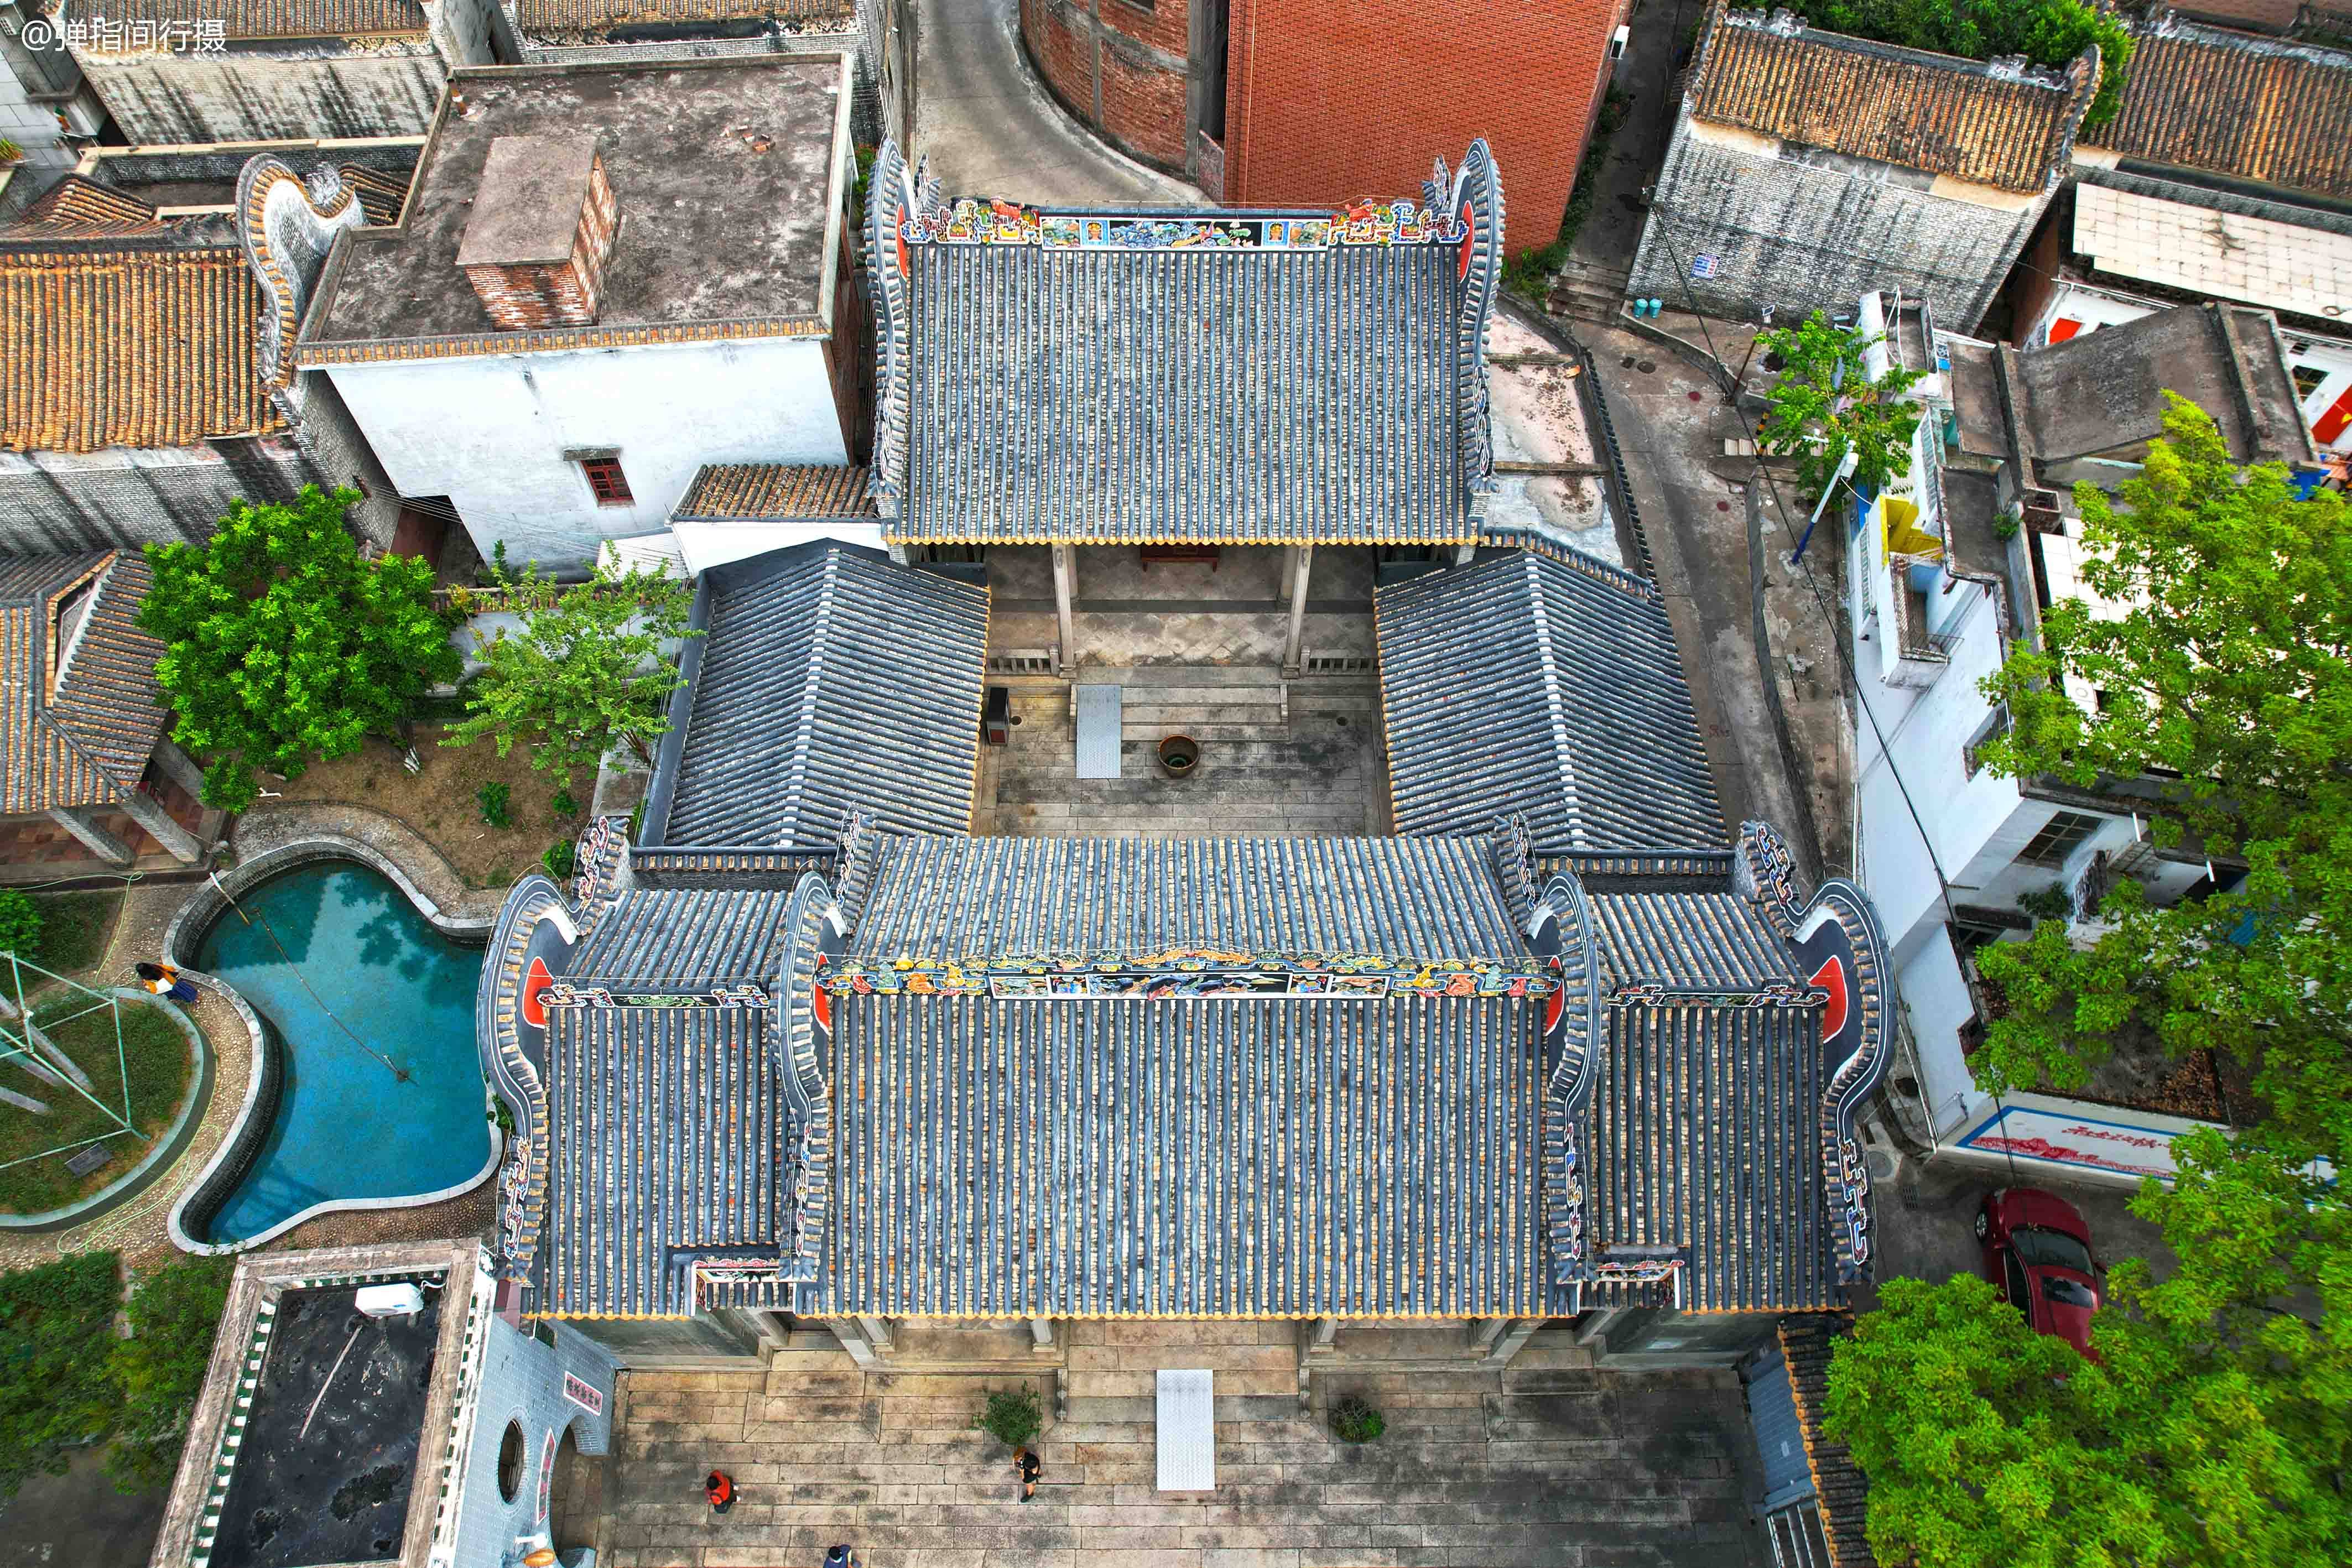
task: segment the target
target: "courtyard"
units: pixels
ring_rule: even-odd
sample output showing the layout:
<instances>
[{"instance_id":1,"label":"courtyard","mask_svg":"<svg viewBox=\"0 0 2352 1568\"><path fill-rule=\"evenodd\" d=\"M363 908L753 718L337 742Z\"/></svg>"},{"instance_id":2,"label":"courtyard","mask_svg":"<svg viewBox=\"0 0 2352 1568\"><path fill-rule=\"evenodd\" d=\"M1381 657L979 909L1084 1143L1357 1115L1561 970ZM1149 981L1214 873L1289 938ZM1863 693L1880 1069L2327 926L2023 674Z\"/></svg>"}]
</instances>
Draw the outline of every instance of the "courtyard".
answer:
<instances>
[{"instance_id":1,"label":"courtyard","mask_svg":"<svg viewBox=\"0 0 2352 1568\"><path fill-rule=\"evenodd\" d=\"M919 1322L902 1325L896 1365L862 1370L838 1351L781 1350L764 1370L635 1369L623 1373L615 1438L593 1533L601 1563L618 1568L811 1568L842 1542L871 1568L1361 1568L1416 1564L1592 1568L1679 1564L1735 1568L1767 1561L1748 1500L1759 1491L1738 1383L1729 1371L1619 1374L1595 1369L1564 1334L1545 1333L1506 1368L1486 1368L1433 1329L1344 1330L1304 1412L1296 1399L1298 1326L1286 1321L1058 1322L1055 1355L1026 1357L1011 1333L948 1335ZM1212 1493L1156 1490L1152 1391L1156 1368L1214 1371L1217 1486ZM1033 1386L1048 1416L1036 1448L1045 1469L1034 1502L1021 1503L1004 1444L971 1427L987 1390ZM1325 1425L1328 1401L1352 1394L1381 1409L1387 1430L1370 1445L1339 1443ZM711 1467L733 1477L740 1497L727 1516L713 1515L699 1490ZM1055 1374L1066 1380L1066 1415L1053 1416Z\"/></svg>"}]
</instances>

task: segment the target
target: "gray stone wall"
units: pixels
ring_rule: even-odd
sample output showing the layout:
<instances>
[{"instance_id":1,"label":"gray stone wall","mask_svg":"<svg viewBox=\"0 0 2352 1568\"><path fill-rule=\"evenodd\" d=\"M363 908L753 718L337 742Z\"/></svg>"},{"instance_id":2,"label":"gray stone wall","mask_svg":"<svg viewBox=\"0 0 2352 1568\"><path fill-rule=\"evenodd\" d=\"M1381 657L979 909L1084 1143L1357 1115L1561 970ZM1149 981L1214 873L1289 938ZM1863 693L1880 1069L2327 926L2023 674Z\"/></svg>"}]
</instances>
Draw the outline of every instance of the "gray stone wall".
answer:
<instances>
[{"instance_id":1,"label":"gray stone wall","mask_svg":"<svg viewBox=\"0 0 2352 1568\"><path fill-rule=\"evenodd\" d=\"M41 553L197 540L209 537L234 499L287 500L321 476L294 441L282 437L225 439L204 447L163 449L110 448L89 454L0 452L0 552ZM388 484L375 487L383 504L358 526L364 538L388 541L397 507Z\"/></svg>"},{"instance_id":2,"label":"gray stone wall","mask_svg":"<svg viewBox=\"0 0 2352 1568\"><path fill-rule=\"evenodd\" d=\"M1973 332L2047 204L2049 193L2012 209L1931 193L1932 177L1924 172L1809 149L1780 147L1778 156L1694 137L1687 114L1676 125L1633 268L1628 292L1686 308L1694 297L1708 314L1752 319L1769 303L1783 317L1816 308L1851 311L1862 292L1892 286L1927 298L1938 327ZM1689 276L1698 257L1712 257L1714 277Z\"/></svg>"},{"instance_id":3,"label":"gray stone wall","mask_svg":"<svg viewBox=\"0 0 2352 1568\"><path fill-rule=\"evenodd\" d=\"M461 1564L493 1564L513 1561L516 1542L548 1527L549 1464L568 1427L583 1455L604 1455L609 1446L615 1364L593 1341L559 1325L551 1346L498 1319L490 1324L473 1416L459 1469L455 1563ZM511 1503L502 1497L499 1484L499 1455L509 1422L520 1428L523 1444L523 1471ZM565 1393L567 1373L585 1386L588 1400L601 1407L593 1411Z\"/></svg>"},{"instance_id":4,"label":"gray stone wall","mask_svg":"<svg viewBox=\"0 0 2352 1568\"><path fill-rule=\"evenodd\" d=\"M368 44L309 39L264 50L226 53L84 57L85 70L129 143L135 145L314 138L350 138L420 135L429 128L446 71L429 41L421 39Z\"/></svg>"},{"instance_id":5,"label":"gray stone wall","mask_svg":"<svg viewBox=\"0 0 2352 1568\"><path fill-rule=\"evenodd\" d=\"M321 487L346 486L361 490L364 497L345 514L346 525L364 542L380 547L389 546L398 521L400 508L397 492L324 371L299 371L288 395L297 417L296 435Z\"/></svg>"}]
</instances>

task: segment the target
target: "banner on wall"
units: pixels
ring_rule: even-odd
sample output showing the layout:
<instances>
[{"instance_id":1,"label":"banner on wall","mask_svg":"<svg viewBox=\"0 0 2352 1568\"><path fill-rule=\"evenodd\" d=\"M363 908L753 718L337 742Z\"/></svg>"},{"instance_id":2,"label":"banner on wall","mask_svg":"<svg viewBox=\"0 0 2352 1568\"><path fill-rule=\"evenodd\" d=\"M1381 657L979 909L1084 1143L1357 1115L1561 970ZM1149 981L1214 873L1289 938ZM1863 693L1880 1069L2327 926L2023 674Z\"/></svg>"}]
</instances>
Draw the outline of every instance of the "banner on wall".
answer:
<instances>
[{"instance_id":1,"label":"banner on wall","mask_svg":"<svg viewBox=\"0 0 2352 1568\"><path fill-rule=\"evenodd\" d=\"M2130 1177L2154 1176L2169 1183L2177 1169L2169 1148L2173 1139L2200 1124L2176 1117L2137 1117L2103 1106L2088 1113L2012 1103L1997 1107L1958 1139L1958 1147L1991 1155Z\"/></svg>"}]
</instances>

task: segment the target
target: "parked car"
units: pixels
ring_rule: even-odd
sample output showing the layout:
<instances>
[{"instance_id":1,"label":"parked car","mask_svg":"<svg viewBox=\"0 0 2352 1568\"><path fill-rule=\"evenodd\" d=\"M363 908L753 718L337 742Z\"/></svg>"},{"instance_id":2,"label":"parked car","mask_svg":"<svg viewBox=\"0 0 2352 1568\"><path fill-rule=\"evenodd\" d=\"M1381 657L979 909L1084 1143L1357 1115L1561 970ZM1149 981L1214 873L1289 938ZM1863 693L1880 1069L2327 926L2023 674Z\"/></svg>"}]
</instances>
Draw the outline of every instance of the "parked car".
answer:
<instances>
[{"instance_id":1,"label":"parked car","mask_svg":"<svg viewBox=\"0 0 2352 1568\"><path fill-rule=\"evenodd\" d=\"M1984 1198L1975 1220L1975 1232L1983 1248L1984 1272L2038 1332L2061 1337L2087 1357L2097 1359L2090 1343L2090 1320L2101 1303L2099 1274L2087 1223L2073 1206L2053 1193L2033 1187L1996 1188Z\"/></svg>"}]
</instances>

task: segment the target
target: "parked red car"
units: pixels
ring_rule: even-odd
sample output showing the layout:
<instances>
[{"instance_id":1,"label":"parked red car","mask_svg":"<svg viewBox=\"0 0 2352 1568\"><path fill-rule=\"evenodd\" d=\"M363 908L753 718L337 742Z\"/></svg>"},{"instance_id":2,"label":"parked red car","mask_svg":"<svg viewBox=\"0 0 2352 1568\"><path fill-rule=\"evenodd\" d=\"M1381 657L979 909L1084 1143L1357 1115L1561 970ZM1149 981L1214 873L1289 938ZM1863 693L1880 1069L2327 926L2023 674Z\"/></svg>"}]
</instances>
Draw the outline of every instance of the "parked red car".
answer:
<instances>
[{"instance_id":1,"label":"parked red car","mask_svg":"<svg viewBox=\"0 0 2352 1568\"><path fill-rule=\"evenodd\" d=\"M2090 1343L2090 1321L2100 1303L2099 1270L2093 1254L2089 1228L2078 1211L2063 1198L2039 1188L1998 1188L1985 1197L1975 1220L1975 1232L1983 1248L1984 1271L2009 1301L2024 1312L2033 1330L2064 1339L2084 1356L2097 1359Z\"/></svg>"}]
</instances>

